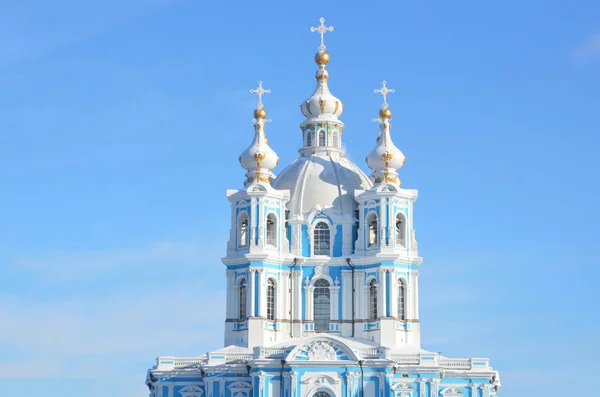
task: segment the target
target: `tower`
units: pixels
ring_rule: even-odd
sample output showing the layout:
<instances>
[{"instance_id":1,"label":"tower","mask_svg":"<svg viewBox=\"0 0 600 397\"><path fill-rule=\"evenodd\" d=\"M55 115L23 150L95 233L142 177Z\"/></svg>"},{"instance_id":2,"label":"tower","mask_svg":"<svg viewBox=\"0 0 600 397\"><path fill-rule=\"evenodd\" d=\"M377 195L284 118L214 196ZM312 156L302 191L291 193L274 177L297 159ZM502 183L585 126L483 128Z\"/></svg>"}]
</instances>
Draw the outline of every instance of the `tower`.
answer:
<instances>
[{"instance_id":1,"label":"tower","mask_svg":"<svg viewBox=\"0 0 600 397\"><path fill-rule=\"evenodd\" d=\"M373 148L365 159L372 172L370 178L346 156L342 141L344 130L342 101L330 92L327 66L331 58L324 44L324 34L334 30L322 23L310 30L320 34L321 41L316 56L316 88L310 97L301 103L300 140L299 157L277 174L278 158L266 138L266 112L261 98L270 92L261 85L250 91L259 95L254 115L254 137L238 159L246 172L243 188L226 192L231 208L231 229L224 263L227 283L224 348L191 358L158 357L156 365L148 372L147 383L152 397L251 397L362 397L366 396L425 397L494 397L500 385L498 374L485 358L450 359L421 348L418 296L419 269L422 262L416 241L413 211L418 194L416 190L402 188L398 171L407 159L392 140L391 125L392 112L387 102L387 94L395 92L385 83L374 92L384 95L378 117L379 131Z\"/></svg>"}]
</instances>

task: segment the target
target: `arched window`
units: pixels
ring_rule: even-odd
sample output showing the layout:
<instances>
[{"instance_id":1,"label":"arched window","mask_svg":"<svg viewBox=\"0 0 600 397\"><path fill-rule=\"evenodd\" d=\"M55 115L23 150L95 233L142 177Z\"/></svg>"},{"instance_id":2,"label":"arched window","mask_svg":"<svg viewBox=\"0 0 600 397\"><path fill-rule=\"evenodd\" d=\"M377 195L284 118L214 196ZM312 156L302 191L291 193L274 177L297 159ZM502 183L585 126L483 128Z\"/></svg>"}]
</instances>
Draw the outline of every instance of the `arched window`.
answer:
<instances>
[{"instance_id":1,"label":"arched window","mask_svg":"<svg viewBox=\"0 0 600 397\"><path fill-rule=\"evenodd\" d=\"M368 238L368 247L376 246L378 243L378 221L377 216L373 211L367 216Z\"/></svg>"},{"instance_id":2,"label":"arched window","mask_svg":"<svg viewBox=\"0 0 600 397\"><path fill-rule=\"evenodd\" d=\"M375 321L377 317L377 283L375 279L372 279L370 283L369 284L369 320L371 321Z\"/></svg>"},{"instance_id":3,"label":"arched window","mask_svg":"<svg viewBox=\"0 0 600 397\"><path fill-rule=\"evenodd\" d=\"M328 281L324 279L317 279L314 284L314 327L315 331L329 331L330 315L330 285Z\"/></svg>"},{"instance_id":4,"label":"arched window","mask_svg":"<svg viewBox=\"0 0 600 397\"><path fill-rule=\"evenodd\" d=\"M332 397L332 396L329 392L321 390L319 391L318 391L311 397Z\"/></svg>"},{"instance_id":5,"label":"arched window","mask_svg":"<svg viewBox=\"0 0 600 397\"><path fill-rule=\"evenodd\" d=\"M396 244L398 245L405 246L405 241L406 219L403 213L398 213L396 217Z\"/></svg>"},{"instance_id":6,"label":"arched window","mask_svg":"<svg viewBox=\"0 0 600 397\"><path fill-rule=\"evenodd\" d=\"M242 279L240 283L239 292L239 320L243 322L246 318L247 299L246 286L246 280Z\"/></svg>"},{"instance_id":7,"label":"arched window","mask_svg":"<svg viewBox=\"0 0 600 397\"><path fill-rule=\"evenodd\" d=\"M318 136L318 145L321 146L326 146L326 134L324 130L320 130Z\"/></svg>"},{"instance_id":8,"label":"arched window","mask_svg":"<svg viewBox=\"0 0 600 397\"><path fill-rule=\"evenodd\" d=\"M313 145L312 141L312 137L313 133L311 130L307 130L306 133L306 145L307 147L311 147Z\"/></svg>"},{"instance_id":9,"label":"arched window","mask_svg":"<svg viewBox=\"0 0 600 397\"><path fill-rule=\"evenodd\" d=\"M277 247L277 219L275 215L276 214L270 213L267 217L266 223L267 223L266 229L267 233L267 244L273 246Z\"/></svg>"},{"instance_id":10,"label":"arched window","mask_svg":"<svg viewBox=\"0 0 600 397\"><path fill-rule=\"evenodd\" d=\"M405 292L406 288L405 287L404 280L400 279L398 281L398 291L397 304L398 308L397 309L398 313L397 313L399 321L400 320L405 320L406 313L405 300Z\"/></svg>"},{"instance_id":11,"label":"arched window","mask_svg":"<svg viewBox=\"0 0 600 397\"><path fill-rule=\"evenodd\" d=\"M267 319L270 320L274 320L275 318L275 283L273 279L269 278L267 281Z\"/></svg>"},{"instance_id":12,"label":"arched window","mask_svg":"<svg viewBox=\"0 0 600 397\"><path fill-rule=\"evenodd\" d=\"M324 222L318 222L314 229L313 237L314 255L330 255L330 230L328 225Z\"/></svg>"},{"instance_id":13,"label":"arched window","mask_svg":"<svg viewBox=\"0 0 600 397\"><path fill-rule=\"evenodd\" d=\"M337 147L339 147L339 133L336 131L334 131L332 135L332 146Z\"/></svg>"},{"instance_id":14,"label":"arched window","mask_svg":"<svg viewBox=\"0 0 600 397\"><path fill-rule=\"evenodd\" d=\"M244 247L248 245L249 244L248 225L248 214L244 213L238 217L238 241L239 247Z\"/></svg>"}]
</instances>

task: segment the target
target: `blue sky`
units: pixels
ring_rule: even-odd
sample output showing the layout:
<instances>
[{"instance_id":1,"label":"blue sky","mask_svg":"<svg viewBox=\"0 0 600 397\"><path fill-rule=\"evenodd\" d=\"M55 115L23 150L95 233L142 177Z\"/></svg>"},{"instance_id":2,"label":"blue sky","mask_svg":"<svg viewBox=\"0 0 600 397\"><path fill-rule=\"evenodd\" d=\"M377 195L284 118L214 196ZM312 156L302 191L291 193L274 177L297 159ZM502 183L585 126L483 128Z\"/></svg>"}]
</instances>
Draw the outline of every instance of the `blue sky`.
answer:
<instances>
[{"instance_id":1,"label":"blue sky","mask_svg":"<svg viewBox=\"0 0 600 397\"><path fill-rule=\"evenodd\" d=\"M503 380L502 396L564 396L571 384L595 379L600 335L599 308L598 184L600 137L600 3L593 0L569 1L372 1L228 2L150 0L146 1L0 1L0 388L5 395L85 396L145 396L144 373L158 355L196 355L221 346L225 279L222 263L229 226L229 208L224 191L241 187L244 172L236 159L251 140L254 97L247 92L261 80L272 92L264 101L272 121L267 127L271 145L282 159L278 172L298 155L300 103L313 92L318 35L309 32L321 16L336 28L325 40L332 58L328 67L332 92L344 101L345 145L360 168L378 133L374 118L381 101L373 92L384 78L397 91L388 98L394 113L392 137L409 159L400 174L405 187L420 189L414 218L422 257L421 314L424 347L453 357L489 356Z\"/></svg>"}]
</instances>

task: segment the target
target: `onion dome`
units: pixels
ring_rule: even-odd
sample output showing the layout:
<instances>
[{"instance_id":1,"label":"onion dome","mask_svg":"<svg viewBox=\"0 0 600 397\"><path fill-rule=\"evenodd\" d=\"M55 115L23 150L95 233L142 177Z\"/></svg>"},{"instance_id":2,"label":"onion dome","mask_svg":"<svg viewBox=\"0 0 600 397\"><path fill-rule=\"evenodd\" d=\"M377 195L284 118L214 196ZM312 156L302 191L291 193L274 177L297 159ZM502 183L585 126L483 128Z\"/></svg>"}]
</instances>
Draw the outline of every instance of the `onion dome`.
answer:
<instances>
[{"instance_id":1,"label":"onion dome","mask_svg":"<svg viewBox=\"0 0 600 397\"><path fill-rule=\"evenodd\" d=\"M317 87L313 93L301 106L302 114L309 120L317 119L320 120L328 120L337 121L343 110L343 105L341 101L331 93L328 87L328 83L329 75L325 67L330 58L329 54L323 50L316 54L315 61L319 65L319 69L316 73Z\"/></svg>"},{"instance_id":2,"label":"onion dome","mask_svg":"<svg viewBox=\"0 0 600 397\"><path fill-rule=\"evenodd\" d=\"M387 103L387 94L396 90L386 88L386 81L383 81L383 85L381 89L376 89L375 92L383 94L384 102L379 112L379 118L373 120L380 122L380 131L376 146L368 155L366 159L367 165L374 171L372 177L375 183L392 183L400 186L401 182L398 177L397 170L403 166L406 159L403 153L394 144L391 138L390 130L391 126L390 121L392 113Z\"/></svg>"},{"instance_id":3,"label":"onion dome","mask_svg":"<svg viewBox=\"0 0 600 397\"><path fill-rule=\"evenodd\" d=\"M240 155L239 160L243 168L247 170L245 185L256 182L270 183L270 178L274 177L272 170L277 166L279 159L276 153L269 147L265 132L265 122L269 122L272 120L266 119L266 112L262 103L262 95L271 91L262 89L262 81L260 81L258 89L250 90L251 93L256 93L259 98L257 106L254 112L254 123L255 133L254 138L250 146Z\"/></svg>"},{"instance_id":4,"label":"onion dome","mask_svg":"<svg viewBox=\"0 0 600 397\"><path fill-rule=\"evenodd\" d=\"M317 86L312 95L301 104L301 112L307 119L300 124L302 134L303 144L299 152L304 156L319 155L338 156L344 153L341 140L344 124L337 118L343 113L343 105L340 99L334 96L330 91L328 85L329 74L326 68L331 56L326 51L324 43L324 33L333 31L333 27L324 25L324 18L320 18L320 26L311 28L311 32L318 32L321 36L321 42L319 50L314 59L318 67L316 74Z\"/></svg>"}]
</instances>

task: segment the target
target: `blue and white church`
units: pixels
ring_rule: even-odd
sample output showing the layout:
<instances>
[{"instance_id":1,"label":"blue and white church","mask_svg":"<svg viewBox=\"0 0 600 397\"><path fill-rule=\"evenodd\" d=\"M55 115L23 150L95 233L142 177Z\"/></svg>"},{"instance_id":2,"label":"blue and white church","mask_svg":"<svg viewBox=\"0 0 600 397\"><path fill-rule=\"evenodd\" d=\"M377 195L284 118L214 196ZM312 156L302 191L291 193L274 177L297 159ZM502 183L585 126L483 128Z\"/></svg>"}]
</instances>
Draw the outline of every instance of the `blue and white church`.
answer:
<instances>
[{"instance_id":1,"label":"blue and white church","mask_svg":"<svg viewBox=\"0 0 600 397\"><path fill-rule=\"evenodd\" d=\"M196 357L159 357L155 366L148 371L146 382L152 397L496 397L501 381L487 358L450 358L421 349L419 311L419 271L421 264L414 228L414 207L418 194L417 190L402 188L398 173L406 158L393 142L390 122L392 115L386 96L392 92L385 84L375 91L384 96L378 119L379 131L374 147L366 156L366 163L373 173L368 177L346 155L343 143L345 126L340 117L344 109L343 102L330 92L327 65L330 59L323 42L324 34L334 28L321 25L310 29L321 34L321 44L316 55L316 90L300 105L304 119L300 125L302 145L297 159L276 175L273 171L280 161L266 138L266 113L261 97L270 91L259 85L255 92L259 99L254 115L254 137L250 145L239 157L246 179L241 189L227 191L227 197L231 204L231 230L223 263L226 269L226 302L224 347Z\"/></svg>"}]
</instances>

